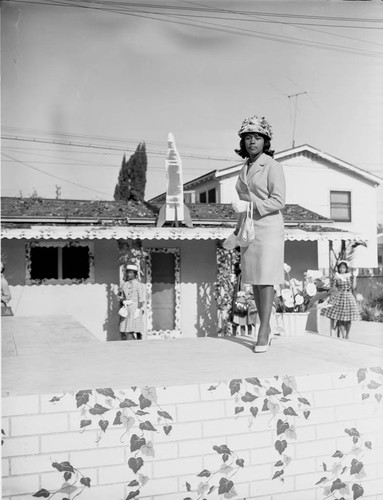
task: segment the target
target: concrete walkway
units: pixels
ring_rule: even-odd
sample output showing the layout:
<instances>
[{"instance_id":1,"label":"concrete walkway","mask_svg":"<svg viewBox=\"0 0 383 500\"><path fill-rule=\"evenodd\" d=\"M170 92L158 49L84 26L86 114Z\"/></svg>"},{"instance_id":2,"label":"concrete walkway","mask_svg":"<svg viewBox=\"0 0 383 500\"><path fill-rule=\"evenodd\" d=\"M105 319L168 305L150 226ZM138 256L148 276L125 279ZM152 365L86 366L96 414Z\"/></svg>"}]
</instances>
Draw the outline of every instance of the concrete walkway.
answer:
<instances>
[{"instance_id":1,"label":"concrete walkway","mask_svg":"<svg viewBox=\"0 0 383 500\"><path fill-rule=\"evenodd\" d=\"M81 389L154 385L159 386L181 385L197 383L211 383L234 378L256 377L270 377L278 374L299 375L341 372L362 367L383 366L383 349L374 345L368 345L315 334L306 333L303 337L276 337L267 354L253 354L254 337L243 337L176 339L122 342L100 342L73 317L24 317L2 318L2 396L45 393L76 392ZM359 331L355 327L354 336Z\"/></svg>"}]
</instances>

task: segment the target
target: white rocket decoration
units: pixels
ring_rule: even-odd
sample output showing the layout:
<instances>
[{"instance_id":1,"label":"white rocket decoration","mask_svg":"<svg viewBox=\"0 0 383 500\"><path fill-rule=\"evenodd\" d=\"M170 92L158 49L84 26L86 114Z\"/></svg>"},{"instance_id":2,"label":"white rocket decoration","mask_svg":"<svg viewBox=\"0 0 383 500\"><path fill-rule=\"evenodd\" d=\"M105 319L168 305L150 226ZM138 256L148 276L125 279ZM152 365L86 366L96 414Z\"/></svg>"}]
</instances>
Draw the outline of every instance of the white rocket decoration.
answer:
<instances>
[{"instance_id":1,"label":"white rocket decoration","mask_svg":"<svg viewBox=\"0 0 383 500\"><path fill-rule=\"evenodd\" d=\"M174 222L177 227L179 223L185 222L185 225L192 226L189 210L184 204L183 199L183 189L182 166L181 158L176 148L175 141L173 134L169 132L168 139L168 152L166 162L166 200L164 206L161 207L157 224L157 226L161 226L166 222Z\"/></svg>"}]
</instances>

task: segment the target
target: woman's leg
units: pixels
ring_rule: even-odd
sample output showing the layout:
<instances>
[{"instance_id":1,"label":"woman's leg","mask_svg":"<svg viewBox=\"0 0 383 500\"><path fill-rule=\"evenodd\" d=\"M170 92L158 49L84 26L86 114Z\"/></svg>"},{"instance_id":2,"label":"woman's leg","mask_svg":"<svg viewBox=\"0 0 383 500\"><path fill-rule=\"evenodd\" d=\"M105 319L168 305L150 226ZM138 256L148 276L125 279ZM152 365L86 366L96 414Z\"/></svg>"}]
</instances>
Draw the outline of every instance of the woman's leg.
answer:
<instances>
[{"instance_id":1,"label":"woman's leg","mask_svg":"<svg viewBox=\"0 0 383 500\"><path fill-rule=\"evenodd\" d=\"M349 338L349 334L351 327L351 321L346 321L344 322L345 334L345 338L347 339Z\"/></svg>"},{"instance_id":2,"label":"woman's leg","mask_svg":"<svg viewBox=\"0 0 383 500\"><path fill-rule=\"evenodd\" d=\"M274 289L273 285L258 285L259 297L259 309L260 325L258 335L257 345L263 346L267 344L268 342L270 331L270 320L272 309L274 297Z\"/></svg>"}]
</instances>

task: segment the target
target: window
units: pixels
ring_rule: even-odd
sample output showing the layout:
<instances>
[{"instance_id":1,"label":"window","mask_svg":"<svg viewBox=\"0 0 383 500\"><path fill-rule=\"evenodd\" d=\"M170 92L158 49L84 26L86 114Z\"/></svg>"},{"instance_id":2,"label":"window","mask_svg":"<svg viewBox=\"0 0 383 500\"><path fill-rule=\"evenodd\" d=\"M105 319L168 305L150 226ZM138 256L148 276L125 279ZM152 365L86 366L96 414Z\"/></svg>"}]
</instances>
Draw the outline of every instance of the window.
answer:
<instances>
[{"instance_id":1,"label":"window","mask_svg":"<svg viewBox=\"0 0 383 500\"><path fill-rule=\"evenodd\" d=\"M199 193L199 199L200 203L216 203L216 189L214 188L207 191Z\"/></svg>"},{"instance_id":2,"label":"window","mask_svg":"<svg viewBox=\"0 0 383 500\"><path fill-rule=\"evenodd\" d=\"M201 192L199 196L199 199L200 203L207 203L207 193L205 192Z\"/></svg>"},{"instance_id":3,"label":"window","mask_svg":"<svg viewBox=\"0 0 383 500\"><path fill-rule=\"evenodd\" d=\"M330 199L331 217L334 221L338 221L351 222L351 192L345 191L330 191Z\"/></svg>"},{"instance_id":4,"label":"window","mask_svg":"<svg viewBox=\"0 0 383 500\"><path fill-rule=\"evenodd\" d=\"M27 259L26 274L26 284L82 283L93 282L94 275L93 260L93 244L82 242L47 242L28 243L26 255Z\"/></svg>"},{"instance_id":5,"label":"window","mask_svg":"<svg viewBox=\"0 0 383 500\"><path fill-rule=\"evenodd\" d=\"M193 191L188 191L184 192L184 203L195 203L195 192Z\"/></svg>"},{"instance_id":6,"label":"window","mask_svg":"<svg viewBox=\"0 0 383 500\"><path fill-rule=\"evenodd\" d=\"M208 203L215 203L216 201L216 190L214 189L210 189L208 192Z\"/></svg>"}]
</instances>

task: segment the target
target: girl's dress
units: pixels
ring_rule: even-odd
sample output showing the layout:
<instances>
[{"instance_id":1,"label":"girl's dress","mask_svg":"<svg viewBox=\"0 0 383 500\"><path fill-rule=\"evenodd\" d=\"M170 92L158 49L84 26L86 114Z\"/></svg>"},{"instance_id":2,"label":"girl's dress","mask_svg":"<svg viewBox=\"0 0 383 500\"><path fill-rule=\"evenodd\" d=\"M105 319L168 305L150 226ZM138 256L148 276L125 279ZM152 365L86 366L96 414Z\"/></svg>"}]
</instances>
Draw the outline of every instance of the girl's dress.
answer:
<instances>
[{"instance_id":1,"label":"girl's dress","mask_svg":"<svg viewBox=\"0 0 383 500\"><path fill-rule=\"evenodd\" d=\"M138 308L138 303L144 303L144 296L142 284L136 279L133 280L124 282L121 288L122 300L127 300L132 302L126 306L127 312L126 318L121 317L121 321L119 327L121 333L126 333L133 332L144 334L144 324L143 315L141 312L135 320L135 314Z\"/></svg>"},{"instance_id":2,"label":"girl's dress","mask_svg":"<svg viewBox=\"0 0 383 500\"><path fill-rule=\"evenodd\" d=\"M359 310L358 305L352 292L352 277L349 273L340 274L336 272L332 282L333 289L335 287L336 293L330 296L329 301L330 307L321 310L321 314L334 320L344 321L361 320L361 316Z\"/></svg>"},{"instance_id":3,"label":"girl's dress","mask_svg":"<svg viewBox=\"0 0 383 500\"><path fill-rule=\"evenodd\" d=\"M285 205L285 180L282 166L268 155L262 153L256 161L248 168L248 160L243 166L236 184L236 189L240 200L254 202L254 214L255 240L247 247L241 249L241 266L243 283L257 285L276 285L284 282L284 244L285 238L283 217L281 211ZM244 220L242 213L240 221Z\"/></svg>"}]
</instances>

